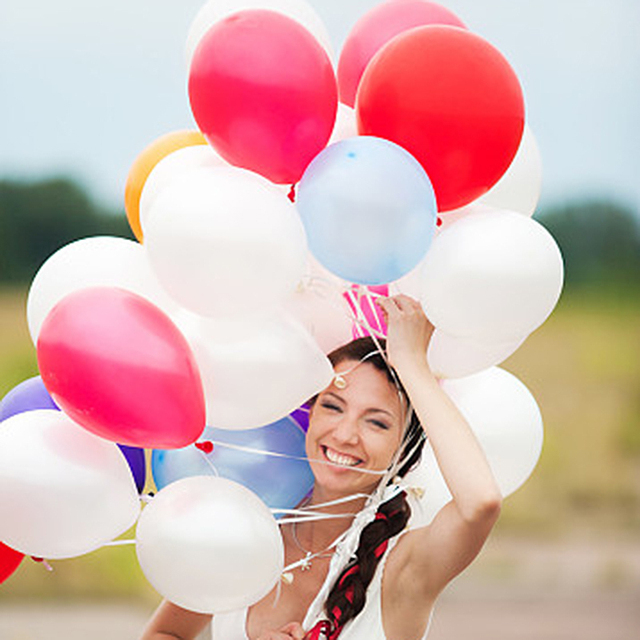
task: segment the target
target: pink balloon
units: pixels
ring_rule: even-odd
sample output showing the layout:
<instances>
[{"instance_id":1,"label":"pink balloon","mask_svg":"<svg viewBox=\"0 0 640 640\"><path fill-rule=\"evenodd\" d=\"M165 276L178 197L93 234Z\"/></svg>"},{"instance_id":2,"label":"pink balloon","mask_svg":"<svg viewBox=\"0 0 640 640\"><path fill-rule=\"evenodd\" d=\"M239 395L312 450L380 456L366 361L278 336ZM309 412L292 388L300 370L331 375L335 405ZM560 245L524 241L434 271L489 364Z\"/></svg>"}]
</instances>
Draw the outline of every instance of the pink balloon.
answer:
<instances>
[{"instance_id":1,"label":"pink balloon","mask_svg":"<svg viewBox=\"0 0 640 640\"><path fill-rule=\"evenodd\" d=\"M118 288L96 287L77 291L63 298L48 315L42 327L37 346L38 363L45 386L63 411L76 422L94 434L122 444L150 448L176 448L189 445L199 438L205 426L205 407L203 390L199 372L189 345L175 325L162 311L140 296Z\"/></svg>"},{"instance_id":2,"label":"pink balloon","mask_svg":"<svg viewBox=\"0 0 640 640\"><path fill-rule=\"evenodd\" d=\"M378 6L364 15L356 24L348 36L341 53L338 68L338 78L340 101L352 107L355 105L357 90L366 66L376 53L381 48L394 37L412 28L429 25L440 24L466 28L464 24L454 13L442 6L426 0L395 0Z\"/></svg>"},{"instance_id":3,"label":"pink balloon","mask_svg":"<svg viewBox=\"0 0 640 640\"><path fill-rule=\"evenodd\" d=\"M190 69L189 94L192 111L199 128L218 153L231 164L254 171L277 183L293 183L298 181L310 161L326 146L334 126L337 108L337 83L330 59L324 49L306 29L287 16L269 10L245 10L232 15L213 26L202 39L194 55Z\"/></svg>"},{"instance_id":4,"label":"pink balloon","mask_svg":"<svg viewBox=\"0 0 640 640\"><path fill-rule=\"evenodd\" d=\"M382 335L387 336L387 324L380 308L376 305L375 301L378 296L389 296L389 285L373 285L365 286L354 284L343 295L350 307L354 318L359 322L354 322L353 329L353 338L355 339L373 334L379 337Z\"/></svg>"}]
</instances>

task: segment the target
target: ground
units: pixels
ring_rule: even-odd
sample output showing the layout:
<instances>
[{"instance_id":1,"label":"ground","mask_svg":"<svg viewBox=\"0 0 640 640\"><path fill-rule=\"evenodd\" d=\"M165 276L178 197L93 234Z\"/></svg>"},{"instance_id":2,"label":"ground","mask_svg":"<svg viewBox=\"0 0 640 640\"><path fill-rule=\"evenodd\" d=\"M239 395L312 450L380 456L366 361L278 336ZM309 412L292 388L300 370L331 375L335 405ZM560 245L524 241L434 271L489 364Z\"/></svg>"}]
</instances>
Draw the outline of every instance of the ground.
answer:
<instances>
[{"instance_id":1,"label":"ground","mask_svg":"<svg viewBox=\"0 0 640 640\"><path fill-rule=\"evenodd\" d=\"M428 640L640 640L640 541L618 538L547 542L506 539L492 540L478 561L445 592L438 603ZM134 603L63 603L51 604L6 600L0 603L0 640L136 640L150 613L149 607Z\"/></svg>"}]
</instances>

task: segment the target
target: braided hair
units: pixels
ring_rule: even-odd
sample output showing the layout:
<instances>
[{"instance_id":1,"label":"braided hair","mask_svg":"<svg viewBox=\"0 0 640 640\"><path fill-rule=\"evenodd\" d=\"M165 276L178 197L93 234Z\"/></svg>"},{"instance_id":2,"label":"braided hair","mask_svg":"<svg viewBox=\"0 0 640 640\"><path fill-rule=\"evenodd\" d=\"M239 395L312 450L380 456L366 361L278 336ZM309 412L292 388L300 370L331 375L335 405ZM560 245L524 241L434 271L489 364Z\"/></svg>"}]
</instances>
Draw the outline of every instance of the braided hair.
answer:
<instances>
[{"instance_id":1,"label":"braided hair","mask_svg":"<svg viewBox=\"0 0 640 640\"><path fill-rule=\"evenodd\" d=\"M335 640L340 634L346 623L356 617L365 606L368 587L372 580L378 565L388 546L388 541L404 529L411 515L411 509L407 501L405 492L401 492L379 506L375 519L362 529L355 555L339 576L328 595L325 605L325 610L328 620L320 624L328 639ZM345 361L360 361L364 360L386 375L389 382L400 390L408 404L408 395L392 371L372 338L364 337L353 341L329 354L329 358L334 367ZM424 439L424 432L414 412L411 410L411 418L401 446L402 450L397 476L403 477L420 460ZM387 346L382 339L377 342L383 349Z\"/></svg>"}]
</instances>

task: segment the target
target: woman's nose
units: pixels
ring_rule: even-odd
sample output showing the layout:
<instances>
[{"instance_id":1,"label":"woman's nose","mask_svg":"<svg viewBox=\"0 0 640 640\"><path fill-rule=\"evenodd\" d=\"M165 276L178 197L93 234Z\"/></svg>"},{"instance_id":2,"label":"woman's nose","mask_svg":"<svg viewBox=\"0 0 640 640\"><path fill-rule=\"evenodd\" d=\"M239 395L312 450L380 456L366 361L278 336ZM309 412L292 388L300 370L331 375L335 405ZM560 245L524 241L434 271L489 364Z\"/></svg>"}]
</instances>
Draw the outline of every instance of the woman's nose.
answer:
<instances>
[{"instance_id":1,"label":"woman's nose","mask_svg":"<svg viewBox=\"0 0 640 640\"><path fill-rule=\"evenodd\" d=\"M358 441L359 435L359 430L357 421L348 416L344 416L335 427L334 432L334 436L337 441L348 443L354 443Z\"/></svg>"}]
</instances>

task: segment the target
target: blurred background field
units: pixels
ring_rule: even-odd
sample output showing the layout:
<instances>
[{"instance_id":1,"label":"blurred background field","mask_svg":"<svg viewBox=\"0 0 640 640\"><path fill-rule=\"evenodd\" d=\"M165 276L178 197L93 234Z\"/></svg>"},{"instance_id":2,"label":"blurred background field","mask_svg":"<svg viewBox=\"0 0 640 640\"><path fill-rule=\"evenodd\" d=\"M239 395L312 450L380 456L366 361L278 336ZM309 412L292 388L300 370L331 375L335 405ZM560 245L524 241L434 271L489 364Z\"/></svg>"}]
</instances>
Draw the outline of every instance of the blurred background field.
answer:
<instances>
[{"instance_id":1,"label":"blurred background field","mask_svg":"<svg viewBox=\"0 0 640 640\"><path fill-rule=\"evenodd\" d=\"M520 378L530 389L542 410L545 426L545 444L539 465L525 486L507 500L496 534L480 560L471 568L458 590L480 583L498 588L518 584L544 589L556 584L599 588L640 589L640 299L632 247L628 252L627 265L620 259L611 260L606 254L615 225L609 224L599 238L600 247L592 246L577 232L566 233L568 222L585 229L584 221L608 214L614 219L620 210L593 203L553 210L541 218L559 240L567 265L567 288L551 318L502 366ZM125 599L148 607L158 599L140 572L132 545L101 550L82 558L55 563L51 574L41 565L28 560L0 590L0 604L27 599ZM30 264L15 270L16 278L6 277L0 293L0 396L37 371L35 349L28 334L25 311L28 288L23 273L34 273L42 259L73 238L50 236ZM96 214L97 226L84 230L86 234L103 233L103 220L121 235L127 235L120 216ZM622 233L629 244L629 229L636 229L633 218L623 215ZM611 249L619 256L623 254L619 243ZM43 185L29 191L31 199ZM66 191L77 189L64 182ZM25 185L9 185L19 190ZM75 196L82 201L80 189Z\"/></svg>"}]
</instances>

